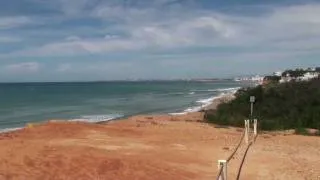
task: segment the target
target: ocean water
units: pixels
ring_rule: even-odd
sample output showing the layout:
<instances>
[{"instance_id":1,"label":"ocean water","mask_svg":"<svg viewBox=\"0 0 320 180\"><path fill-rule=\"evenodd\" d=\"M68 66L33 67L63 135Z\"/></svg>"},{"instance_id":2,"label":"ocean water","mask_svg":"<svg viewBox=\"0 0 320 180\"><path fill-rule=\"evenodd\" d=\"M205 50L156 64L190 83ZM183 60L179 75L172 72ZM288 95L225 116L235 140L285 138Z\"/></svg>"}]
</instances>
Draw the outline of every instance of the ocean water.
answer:
<instances>
[{"instance_id":1,"label":"ocean water","mask_svg":"<svg viewBox=\"0 0 320 180\"><path fill-rule=\"evenodd\" d=\"M8 129L23 127L26 123L33 122L39 122L54 119L61 119L73 121L83 121L94 122L105 121L117 118L139 114L170 113L180 113L196 111L202 106L206 105L219 95L233 91L249 84L242 84L238 82L230 81L203 82L183 81L173 81L161 82L147 81L145 82L101 82L79 83L14 83L0 84L0 128L3 132Z\"/></svg>"}]
</instances>

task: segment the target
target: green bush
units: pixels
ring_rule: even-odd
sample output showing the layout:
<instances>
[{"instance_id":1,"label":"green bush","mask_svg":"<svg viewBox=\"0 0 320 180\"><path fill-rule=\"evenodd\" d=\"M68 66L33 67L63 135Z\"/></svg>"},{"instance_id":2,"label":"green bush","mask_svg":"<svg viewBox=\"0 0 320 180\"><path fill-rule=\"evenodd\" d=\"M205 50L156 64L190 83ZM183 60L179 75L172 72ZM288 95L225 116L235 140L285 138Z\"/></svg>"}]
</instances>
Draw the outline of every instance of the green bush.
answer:
<instances>
[{"instance_id":1,"label":"green bush","mask_svg":"<svg viewBox=\"0 0 320 180\"><path fill-rule=\"evenodd\" d=\"M236 94L236 99L230 102L218 106L217 110L212 113L208 112L207 119L208 121L216 124L236 126L242 127L244 123L244 119L249 119L250 115L250 104L249 100L250 96L256 96L256 101L254 105L254 118L259 119L259 127L263 130L275 130L296 129L307 128L320 129L320 79L318 78L307 82L293 82L281 84L270 84L266 86L260 86L253 88L239 90Z\"/></svg>"},{"instance_id":2,"label":"green bush","mask_svg":"<svg viewBox=\"0 0 320 180\"><path fill-rule=\"evenodd\" d=\"M304 128L296 128L295 131L296 134L303 135L309 135L308 131Z\"/></svg>"}]
</instances>

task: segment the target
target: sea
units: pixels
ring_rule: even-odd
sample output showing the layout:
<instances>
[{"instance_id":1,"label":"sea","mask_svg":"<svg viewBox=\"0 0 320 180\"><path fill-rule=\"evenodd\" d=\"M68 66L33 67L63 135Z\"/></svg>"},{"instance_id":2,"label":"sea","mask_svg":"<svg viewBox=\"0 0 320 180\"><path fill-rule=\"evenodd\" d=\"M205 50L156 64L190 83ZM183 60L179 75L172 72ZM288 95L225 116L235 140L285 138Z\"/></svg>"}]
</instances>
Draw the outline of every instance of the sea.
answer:
<instances>
[{"instance_id":1,"label":"sea","mask_svg":"<svg viewBox=\"0 0 320 180\"><path fill-rule=\"evenodd\" d=\"M248 83L237 82L230 80L222 80L218 81L203 82L195 81L152 81L130 82L119 81L119 82L70 82L58 83L0 83L0 132L15 130L25 126L28 123L36 123L51 120L84 121L93 123L112 120L139 114L155 114L166 113L174 115L198 111L203 107L208 105L216 98L226 93L235 92L238 88L250 86Z\"/></svg>"}]
</instances>

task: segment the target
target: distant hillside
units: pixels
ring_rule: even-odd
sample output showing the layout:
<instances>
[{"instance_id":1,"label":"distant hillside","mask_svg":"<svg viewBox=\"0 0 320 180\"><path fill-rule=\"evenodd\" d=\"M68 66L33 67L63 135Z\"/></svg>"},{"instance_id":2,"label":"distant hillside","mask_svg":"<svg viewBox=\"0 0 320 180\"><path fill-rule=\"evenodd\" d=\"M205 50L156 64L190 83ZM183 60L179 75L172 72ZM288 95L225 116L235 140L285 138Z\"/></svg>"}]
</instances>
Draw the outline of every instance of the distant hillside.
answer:
<instances>
[{"instance_id":1,"label":"distant hillside","mask_svg":"<svg viewBox=\"0 0 320 180\"><path fill-rule=\"evenodd\" d=\"M244 120L249 118L250 110L249 96L256 96L256 102L254 106L254 116L260 120L260 128L264 130L274 130L295 129L300 130L306 128L311 128L320 130L320 78L309 81L303 82L294 82L279 84L270 84L266 86L260 86L253 88L240 90L236 95L236 99L228 103L220 105L216 111L212 112L208 112L208 121L216 124L238 126L243 126Z\"/></svg>"}]
</instances>

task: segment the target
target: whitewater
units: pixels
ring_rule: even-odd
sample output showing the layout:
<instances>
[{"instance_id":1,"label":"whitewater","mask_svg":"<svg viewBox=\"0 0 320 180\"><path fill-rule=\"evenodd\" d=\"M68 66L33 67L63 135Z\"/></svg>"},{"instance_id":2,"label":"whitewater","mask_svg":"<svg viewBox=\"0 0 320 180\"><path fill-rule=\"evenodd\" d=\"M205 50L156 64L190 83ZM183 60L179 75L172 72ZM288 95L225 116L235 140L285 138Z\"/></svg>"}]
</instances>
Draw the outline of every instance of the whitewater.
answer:
<instances>
[{"instance_id":1,"label":"whitewater","mask_svg":"<svg viewBox=\"0 0 320 180\"><path fill-rule=\"evenodd\" d=\"M0 132L15 130L25 126L29 123L37 123L52 120L61 120L78 121L94 123L102 122L140 114L156 114L169 113L173 115L199 111L204 107L208 106L216 99L227 93L235 93L239 88L249 86L247 85L232 81L199 82L185 81L171 81L155 82L148 81L144 82L106 82L62 83L22 83L0 84L0 98L2 102L0 106Z\"/></svg>"}]
</instances>

